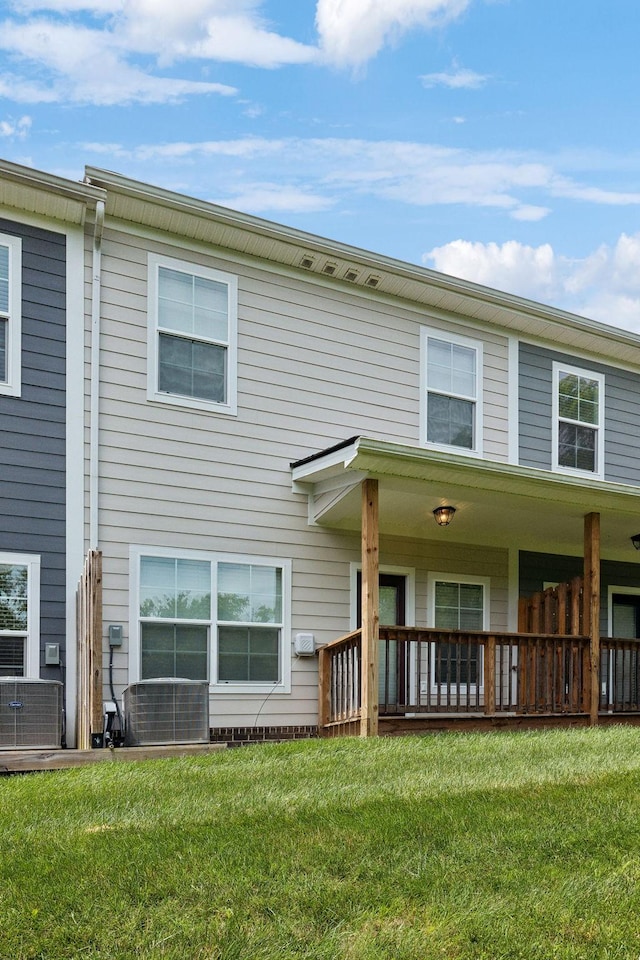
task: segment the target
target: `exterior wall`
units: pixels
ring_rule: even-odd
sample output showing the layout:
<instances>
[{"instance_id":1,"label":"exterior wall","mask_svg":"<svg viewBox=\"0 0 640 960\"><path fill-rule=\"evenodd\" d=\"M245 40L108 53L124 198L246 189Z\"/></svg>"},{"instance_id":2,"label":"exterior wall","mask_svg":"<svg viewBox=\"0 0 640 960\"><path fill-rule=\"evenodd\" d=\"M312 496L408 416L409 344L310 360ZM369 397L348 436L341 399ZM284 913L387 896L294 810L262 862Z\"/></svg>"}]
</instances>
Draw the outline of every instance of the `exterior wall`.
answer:
<instances>
[{"instance_id":1,"label":"exterior wall","mask_svg":"<svg viewBox=\"0 0 640 960\"><path fill-rule=\"evenodd\" d=\"M478 329L370 296L345 292L333 285L226 258L223 254L161 243L109 228L103 239L100 509L99 544L103 551L105 648L108 624L122 623L126 641L113 658L117 693L128 682L129 610L129 550L131 545L223 552L292 560L292 633L311 631L319 644L335 638L350 629L350 565L360 559L360 536L308 526L306 496L291 493L290 463L358 433L417 446L419 442L420 325L439 326L479 338ZM147 401L147 252L154 252L239 276L238 416ZM496 577L492 597L494 629L507 629L507 552L451 545L445 550L420 541L392 540L382 542L381 563L416 567L417 623L426 623L426 585L428 570ZM317 659L292 658L292 694L253 695L215 692L210 703L212 727L263 727L313 725L317 719ZM489 333L485 336L485 455L507 461L507 339Z\"/></svg>"},{"instance_id":2,"label":"exterior wall","mask_svg":"<svg viewBox=\"0 0 640 960\"><path fill-rule=\"evenodd\" d=\"M605 480L638 485L640 474L640 452L637 441L637 427L640 417L640 374L613 367L590 360L584 360L528 343L520 343L519 404L520 465L544 469L552 469L552 365L555 360L605 375Z\"/></svg>"},{"instance_id":3,"label":"exterior wall","mask_svg":"<svg viewBox=\"0 0 640 960\"><path fill-rule=\"evenodd\" d=\"M45 641L55 641L65 648L66 538L66 239L64 234L0 218L0 232L22 238L22 388L20 397L0 396L0 444L3 462L0 474L0 551L39 555L41 559L40 599L40 677L60 680L60 669L44 667L43 649Z\"/></svg>"},{"instance_id":4,"label":"exterior wall","mask_svg":"<svg viewBox=\"0 0 640 960\"><path fill-rule=\"evenodd\" d=\"M545 582L566 582L574 577L583 575L583 557L572 557L542 553L527 552L523 551L520 555L520 597L528 597L542 589ZM640 563L626 563L605 560L601 561L601 607L600 626L601 636L609 635L608 618L608 598L610 586L625 588L640 589Z\"/></svg>"}]
</instances>

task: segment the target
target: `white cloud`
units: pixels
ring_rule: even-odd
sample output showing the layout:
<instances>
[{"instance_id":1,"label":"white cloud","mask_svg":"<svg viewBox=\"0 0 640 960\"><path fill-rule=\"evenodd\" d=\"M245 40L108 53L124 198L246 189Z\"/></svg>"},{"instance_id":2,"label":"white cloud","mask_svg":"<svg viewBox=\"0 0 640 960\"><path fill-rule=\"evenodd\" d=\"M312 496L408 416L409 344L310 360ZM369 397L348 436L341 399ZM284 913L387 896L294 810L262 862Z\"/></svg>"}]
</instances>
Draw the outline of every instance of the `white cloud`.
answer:
<instances>
[{"instance_id":1,"label":"white cloud","mask_svg":"<svg viewBox=\"0 0 640 960\"><path fill-rule=\"evenodd\" d=\"M461 240L457 240L443 246L434 248L422 258L427 263L433 265L436 270L481 284L535 299L549 300L556 289L557 266L553 249L548 243L535 248L511 240L501 245L494 243L486 244Z\"/></svg>"},{"instance_id":2,"label":"white cloud","mask_svg":"<svg viewBox=\"0 0 640 960\"><path fill-rule=\"evenodd\" d=\"M269 29L258 15L259 0L100 0L12 0L13 15L0 24L0 47L13 59L13 74L0 75L0 93L18 102L75 102L99 104L177 102L189 96L206 94L233 95L238 91L232 86L172 76L162 76L160 72L170 64L186 63L192 68L212 60L237 62L264 67L312 61L317 55L317 49L282 36Z\"/></svg>"},{"instance_id":3,"label":"white cloud","mask_svg":"<svg viewBox=\"0 0 640 960\"><path fill-rule=\"evenodd\" d=\"M420 76L423 86L427 88L438 86L444 86L454 89L478 89L483 86L490 77L480 74L468 69L459 68L455 66L450 72L438 72Z\"/></svg>"},{"instance_id":4,"label":"white cloud","mask_svg":"<svg viewBox=\"0 0 640 960\"><path fill-rule=\"evenodd\" d=\"M510 215L514 219L521 221L526 221L533 222L541 220L551 212L550 208L540 206L523 204L512 211Z\"/></svg>"},{"instance_id":5,"label":"white cloud","mask_svg":"<svg viewBox=\"0 0 640 960\"><path fill-rule=\"evenodd\" d=\"M542 158L512 151L474 151L403 141L368 141L345 138L291 138L274 139L247 137L233 140L185 141L142 144L126 151L122 147L114 156L127 156L134 163L155 163L165 172L168 164L192 164L206 156L211 174L217 178L221 186L230 182L233 193L244 192L237 185L241 176L248 182L280 182L284 188L293 185L298 189L304 176L304 193L351 204L360 197L403 202L410 208L454 204L493 208L520 222L538 222L551 212L559 181L563 183L564 199L582 203L609 204L610 192L577 183L555 169L555 157ZM640 204L640 195L625 194L628 204ZM155 178L162 180L167 175L160 171ZM98 150L100 145L92 145L87 149Z\"/></svg>"},{"instance_id":6,"label":"white cloud","mask_svg":"<svg viewBox=\"0 0 640 960\"><path fill-rule=\"evenodd\" d=\"M188 60L211 60L239 62L250 65L271 68L290 63L308 62L316 57L317 49L273 32L258 15L256 0L185 0L130 0L125 9L125 15L118 18L115 34L125 47L133 51L158 56L161 63Z\"/></svg>"},{"instance_id":7,"label":"white cloud","mask_svg":"<svg viewBox=\"0 0 640 960\"><path fill-rule=\"evenodd\" d=\"M558 255L548 243L535 248L512 240L500 245L493 243L476 243L460 240L433 249L424 255L424 262L441 272L539 301L543 301L581 315L640 333L640 233L630 236L623 233L613 246L603 245L583 259L574 260Z\"/></svg>"},{"instance_id":8,"label":"white cloud","mask_svg":"<svg viewBox=\"0 0 640 960\"><path fill-rule=\"evenodd\" d=\"M316 23L322 49L327 60L341 66L359 67L376 55L387 42L414 28L432 28L458 18L467 8L472 0L385 0L317 0Z\"/></svg>"},{"instance_id":9,"label":"white cloud","mask_svg":"<svg viewBox=\"0 0 640 960\"><path fill-rule=\"evenodd\" d=\"M242 191L232 196L225 197L223 201L212 201L221 203L225 206L257 214L268 212L283 212L306 213L323 211L332 207L335 203L331 198L308 192L303 189L269 182L248 184L244 185Z\"/></svg>"},{"instance_id":10,"label":"white cloud","mask_svg":"<svg viewBox=\"0 0 640 960\"><path fill-rule=\"evenodd\" d=\"M32 121L31 117L25 115L17 119L10 118L0 122L0 137L5 137L11 139L25 139L30 131L32 125Z\"/></svg>"}]
</instances>

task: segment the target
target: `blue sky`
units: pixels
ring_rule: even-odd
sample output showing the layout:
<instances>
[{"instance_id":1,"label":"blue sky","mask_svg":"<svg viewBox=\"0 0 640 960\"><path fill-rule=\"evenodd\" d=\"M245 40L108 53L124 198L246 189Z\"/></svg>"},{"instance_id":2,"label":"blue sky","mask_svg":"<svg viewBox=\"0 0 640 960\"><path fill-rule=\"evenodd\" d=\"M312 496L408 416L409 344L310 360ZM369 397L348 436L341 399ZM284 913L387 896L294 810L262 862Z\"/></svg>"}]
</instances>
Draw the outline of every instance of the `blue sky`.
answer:
<instances>
[{"instance_id":1,"label":"blue sky","mask_svg":"<svg viewBox=\"0 0 640 960\"><path fill-rule=\"evenodd\" d=\"M0 156L77 180L87 163L339 240L513 292L640 332L640 59L637 54L640 6L635 0L337 0L0 0Z\"/></svg>"}]
</instances>

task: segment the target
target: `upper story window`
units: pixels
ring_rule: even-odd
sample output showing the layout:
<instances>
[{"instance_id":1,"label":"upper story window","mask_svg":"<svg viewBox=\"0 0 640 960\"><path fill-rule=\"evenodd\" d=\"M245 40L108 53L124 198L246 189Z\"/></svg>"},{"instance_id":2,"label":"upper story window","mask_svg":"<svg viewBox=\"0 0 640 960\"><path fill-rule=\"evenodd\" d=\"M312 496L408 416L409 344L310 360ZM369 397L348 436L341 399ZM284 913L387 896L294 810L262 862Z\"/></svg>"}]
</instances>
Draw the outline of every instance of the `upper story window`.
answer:
<instances>
[{"instance_id":1,"label":"upper story window","mask_svg":"<svg viewBox=\"0 0 640 960\"><path fill-rule=\"evenodd\" d=\"M40 558L36 556L0 553L0 676L16 676L37 678L39 674L39 602Z\"/></svg>"},{"instance_id":2,"label":"upper story window","mask_svg":"<svg viewBox=\"0 0 640 960\"><path fill-rule=\"evenodd\" d=\"M20 361L21 339L21 240L16 237L0 234L0 394L19 396L21 389L21 366Z\"/></svg>"},{"instance_id":3,"label":"upper story window","mask_svg":"<svg viewBox=\"0 0 640 960\"><path fill-rule=\"evenodd\" d=\"M149 306L148 393L149 399L230 414L236 414L237 279L233 276L185 262L149 255Z\"/></svg>"},{"instance_id":4,"label":"upper story window","mask_svg":"<svg viewBox=\"0 0 640 960\"><path fill-rule=\"evenodd\" d=\"M139 657L130 666L143 679L171 676L212 682L222 691L265 693L290 691L289 609L290 605L290 562L188 551L179 555L169 551L141 551L132 557L132 585L138 584L137 617L132 626L132 636L139 649Z\"/></svg>"},{"instance_id":5,"label":"upper story window","mask_svg":"<svg viewBox=\"0 0 640 960\"><path fill-rule=\"evenodd\" d=\"M482 454L482 343L441 331L423 329L422 346L422 439L428 446L460 452Z\"/></svg>"},{"instance_id":6,"label":"upper story window","mask_svg":"<svg viewBox=\"0 0 640 960\"><path fill-rule=\"evenodd\" d=\"M561 471L585 473L602 478L604 473L604 375L554 362L553 367L554 412L553 417L553 468Z\"/></svg>"}]
</instances>

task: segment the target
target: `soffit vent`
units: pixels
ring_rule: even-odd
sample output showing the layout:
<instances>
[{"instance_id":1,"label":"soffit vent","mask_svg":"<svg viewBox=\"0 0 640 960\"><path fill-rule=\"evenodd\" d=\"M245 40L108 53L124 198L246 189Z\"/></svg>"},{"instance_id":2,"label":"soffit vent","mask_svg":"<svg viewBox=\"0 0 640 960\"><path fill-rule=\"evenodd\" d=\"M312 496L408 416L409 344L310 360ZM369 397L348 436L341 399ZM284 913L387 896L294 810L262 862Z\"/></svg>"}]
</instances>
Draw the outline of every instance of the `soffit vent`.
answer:
<instances>
[{"instance_id":1,"label":"soffit vent","mask_svg":"<svg viewBox=\"0 0 640 960\"><path fill-rule=\"evenodd\" d=\"M326 262L323 268L323 273L331 276L335 275L337 271L337 263L333 262Z\"/></svg>"},{"instance_id":2,"label":"soffit vent","mask_svg":"<svg viewBox=\"0 0 640 960\"><path fill-rule=\"evenodd\" d=\"M369 275L365 281L365 285L371 287L375 288L379 285L381 278L376 275Z\"/></svg>"},{"instance_id":3,"label":"soffit vent","mask_svg":"<svg viewBox=\"0 0 640 960\"><path fill-rule=\"evenodd\" d=\"M344 279L351 282L355 282L358 277L358 271L351 269L347 269L344 275Z\"/></svg>"},{"instance_id":4,"label":"soffit vent","mask_svg":"<svg viewBox=\"0 0 640 960\"><path fill-rule=\"evenodd\" d=\"M314 265L314 261L312 257L306 255L302 257L300 263L301 267L307 269L311 269Z\"/></svg>"}]
</instances>

